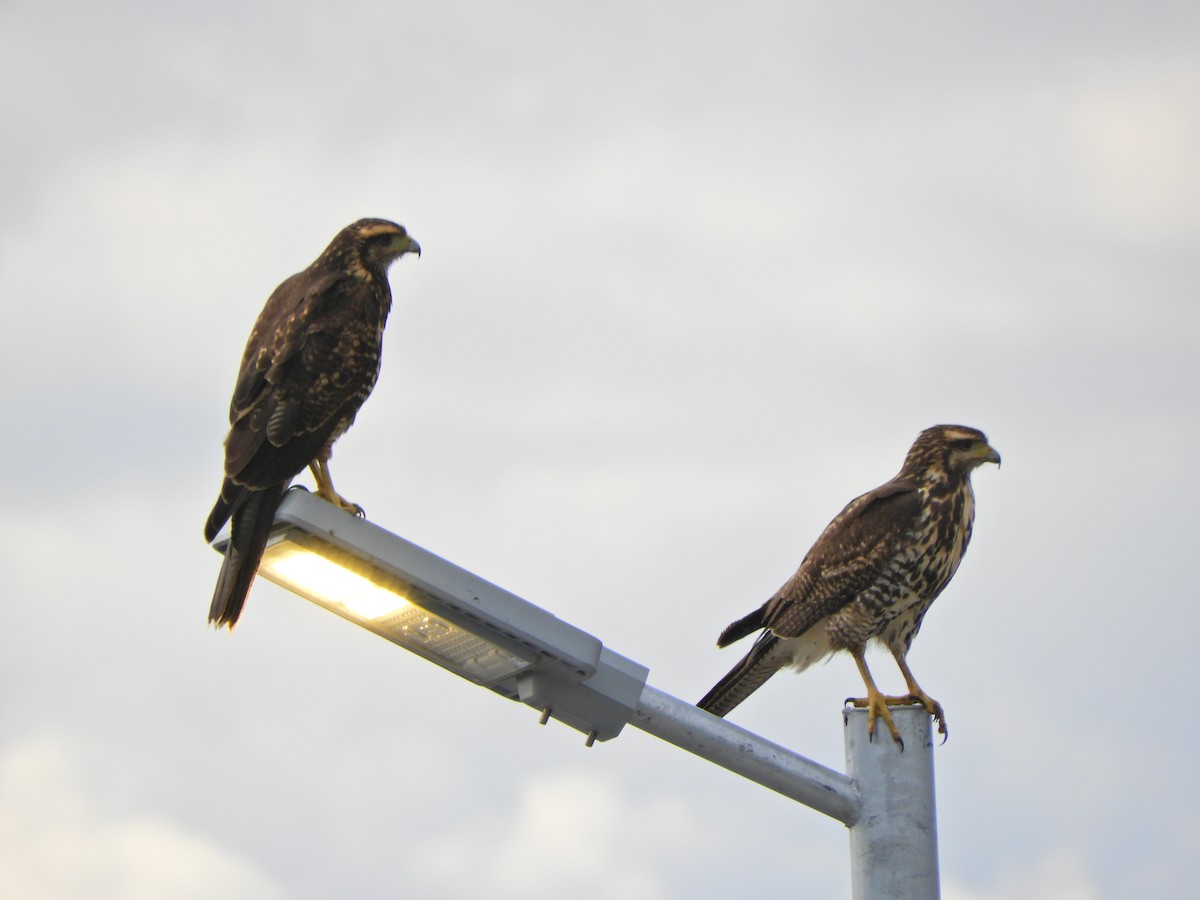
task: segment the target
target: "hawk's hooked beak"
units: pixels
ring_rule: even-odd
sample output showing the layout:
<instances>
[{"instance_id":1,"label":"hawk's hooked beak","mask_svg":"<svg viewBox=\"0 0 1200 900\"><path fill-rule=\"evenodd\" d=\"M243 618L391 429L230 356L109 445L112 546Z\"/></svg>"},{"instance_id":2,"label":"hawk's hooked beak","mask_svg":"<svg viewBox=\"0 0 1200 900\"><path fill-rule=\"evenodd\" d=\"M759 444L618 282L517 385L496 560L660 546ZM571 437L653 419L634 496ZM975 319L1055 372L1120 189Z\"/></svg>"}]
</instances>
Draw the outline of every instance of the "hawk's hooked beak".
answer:
<instances>
[{"instance_id":1,"label":"hawk's hooked beak","mask_svg":"<svg viewBox=\"0 0 1200 900\"><path fill-rule=\"evenodd\" d=\"M980 464L989 462L994 463L999 467L1001 463L1001 457L998 451L988 444L984 443L979 446L975 454L980 460Z\"/></svg>"},{"instance_id":2,"label":"hawk's hooked beak","mask_svg":"<svg viewBox=\"0 0 1200 900\"><path fill-rule=\"evenodd\" d=\"M398 256L401 256L407 253L415 253L419 258L421 255L421 248L417 241L409 236L406 236L406 243L402 247Z\"/></svg>"}]
</instances>

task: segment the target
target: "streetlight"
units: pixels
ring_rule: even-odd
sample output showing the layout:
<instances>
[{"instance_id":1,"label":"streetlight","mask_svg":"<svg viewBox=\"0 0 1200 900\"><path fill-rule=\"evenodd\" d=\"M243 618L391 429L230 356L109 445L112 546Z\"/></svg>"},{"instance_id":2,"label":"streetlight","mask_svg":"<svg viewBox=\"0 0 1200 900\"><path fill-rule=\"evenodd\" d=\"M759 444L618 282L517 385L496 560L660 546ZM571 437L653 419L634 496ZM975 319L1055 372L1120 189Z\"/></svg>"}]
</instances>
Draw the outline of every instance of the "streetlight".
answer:
<instances>
[{"instance_id":1,"label":"streetlight","mask_svg":"<svg viewBox=\"0 0 1200 900\"><path fill-rule=\"evenodd\" d=\"M510 593L365 520L348 514L302 489L292 489L276 513L275 525L258 574L334 613L474 683L537 708L545 718L553 718L587 734L589 742L614 738L631 718L646 682L648 669L608 649L597 638ZM224 532L213 544L220 550L229 537Z\"/></svg>"},{"instance_id":2,"label":"streetlight","mask_svg":"<svg viewBox=\"0 0 1200 900\"><path fill-rule=\"evenodd\" d=\"M850 828L853 896L858 900L895 897L934 898L939 893L930 718L922 707L899 707L893 713L905 743L868 740L866 709L844 709L848 777L647 685L648 668L610 650L597 638L510 593L365 520L349 514L302 489L292 489L281 504L258 574L474 683L539 710L544 725L551 717L587 735L587 745L616 737L628 723L839 820ZM222 553L228 541L228 528L213 543Z\"/></svg>"}]
</instances>

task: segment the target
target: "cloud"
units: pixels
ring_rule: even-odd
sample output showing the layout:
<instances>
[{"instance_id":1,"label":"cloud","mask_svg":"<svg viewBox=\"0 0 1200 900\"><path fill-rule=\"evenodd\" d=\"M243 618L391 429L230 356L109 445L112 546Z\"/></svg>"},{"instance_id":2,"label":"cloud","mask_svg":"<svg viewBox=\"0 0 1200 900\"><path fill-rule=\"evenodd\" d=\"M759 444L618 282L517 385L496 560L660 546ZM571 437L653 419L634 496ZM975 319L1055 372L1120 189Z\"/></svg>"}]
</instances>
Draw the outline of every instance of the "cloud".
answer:
<instances>
[{"instance_id":1,"label":"cloud","mask_svg":"<svg viewBox=\"0 0 1200 900\"><path fill-rule=\"evenodd\" d=\"M632 796L618 781L581 770L561 769L522 781L511 809L500 815L487 815L438 836L409 852L409 859L422 861L416 872L431 895L476 897L476 884L488 884L488 896L496 898L604 898L618 896L632 900L658 900L672 896L668 880L662 877L659 861L679 855L697 831L680 802L662 795Z\"/></svg>"},{"instance_id":2,"label":"cloud","mask_svg":"<svg viewBox=\"0 0 1200 900\"><path fill-rule=\"evenodd\" d=\"M952 882L942 885L942 900L1098 900L1102 893L1081 854L1060 849L1027 866L1005 873L997 886L981 890Z\"/></svg>"},{"instance_id":3,"label":"cloud","mask_svg":"<svg viewBox=\"0 0 1200 900\"><path fill-rule=\"evenodd\" d=\"M1103 88L1095 88L1081 96L1067 123L1077 159L1081 161L1080 201L1090 220L1103 222L1112 233L1137 244L1175 246L1183 235L1195 236L1200 230L1200 179L1194 163L1200 140L1200 127L1191 111L1200 83L1200 66L1169 63L1161 68L1150 66Z\"/></svg>"},{"instance_id":4,"label":"cloud","mask_svg":"<svg viewBox=\"0 0 1200 900\"><path fill-rule=\"evenodd\" d=\"M12 745L0 760L0 879L8 896L31 900L156 900L167 897L183 900L220 897L232 900L281 900L287 895L266 873L240 854L159 814L148 812L115 812L99 802L83 779L71 748L62 740L40 739Z\"/></svg>"}]
</instances>

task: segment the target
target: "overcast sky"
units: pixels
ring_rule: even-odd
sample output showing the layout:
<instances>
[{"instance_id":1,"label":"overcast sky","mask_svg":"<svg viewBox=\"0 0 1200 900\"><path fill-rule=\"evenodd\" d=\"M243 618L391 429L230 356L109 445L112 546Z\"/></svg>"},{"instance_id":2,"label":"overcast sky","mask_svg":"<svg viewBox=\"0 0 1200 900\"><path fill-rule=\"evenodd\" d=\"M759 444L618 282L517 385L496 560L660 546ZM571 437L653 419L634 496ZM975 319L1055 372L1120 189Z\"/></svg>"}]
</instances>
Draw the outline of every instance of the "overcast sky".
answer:
<instances>
[{"instance_id":1,"label":"overcast sky","mask_svg":"<svg viewBox=\"0 0 1200 900\"><path fill-rule=\"evenodd\" d=\"M219 560L200 533L219 486L227 404L248 329L273 286L314 259L339 228L365 215L404 223L425 251L392 267L394 302L379 386L332 461L337 485L377 523L586 629L650 670L650 684L690 701L700 697L743 651L713 646L720 629L769 597L845 502L892 476L921 428L946 421L983 428L1006 462L976 473L976 535L959 574L928 617L909 659L923 686L946 706L952 736L936 753L942 884L946 900L1190 898L1200 837L1195 587L1200 316L1200 12L1194 3L351 3L156 3L0 3L0 410L4 423L0 517L0 884L26 900L201 898L627 898L848 895L848 842L843 826L634 730L587 750L581 734L447 674L269 584L256 585L235 635L204 627ZM779 674L729 718L834 768L844 769L840 701L863 690L849 658L795 676ZM872 657L886 691L903 684L885 657Z\"/></svg>"}]
</instances>

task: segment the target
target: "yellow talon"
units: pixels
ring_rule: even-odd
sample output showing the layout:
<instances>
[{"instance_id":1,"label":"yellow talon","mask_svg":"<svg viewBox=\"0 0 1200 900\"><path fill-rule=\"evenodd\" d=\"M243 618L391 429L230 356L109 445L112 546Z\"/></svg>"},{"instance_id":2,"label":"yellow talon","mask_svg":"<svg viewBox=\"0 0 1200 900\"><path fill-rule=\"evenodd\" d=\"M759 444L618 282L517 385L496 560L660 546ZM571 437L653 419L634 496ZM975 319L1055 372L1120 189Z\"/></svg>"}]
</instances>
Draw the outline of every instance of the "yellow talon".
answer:
<instances>
[{"instance_id":1,"label":"yellow talon","mask_svg":"<svg viewBox=\"0 0 1200 900\"><path fill-rule=\"evenodd\" d=\"M948 727L946 723L943 707L926 693L917 683L908 666L903 654L893 651L893 656L899 667L909 689L909 695L905 698L907 702L924 706L937 724L938 733L943 736L943 744L948 737Z\"/></svg>"}]
</instances>

